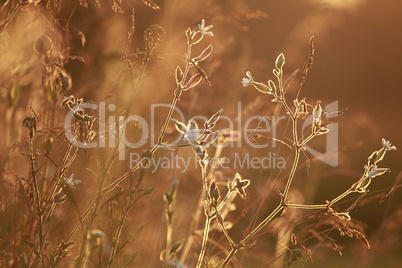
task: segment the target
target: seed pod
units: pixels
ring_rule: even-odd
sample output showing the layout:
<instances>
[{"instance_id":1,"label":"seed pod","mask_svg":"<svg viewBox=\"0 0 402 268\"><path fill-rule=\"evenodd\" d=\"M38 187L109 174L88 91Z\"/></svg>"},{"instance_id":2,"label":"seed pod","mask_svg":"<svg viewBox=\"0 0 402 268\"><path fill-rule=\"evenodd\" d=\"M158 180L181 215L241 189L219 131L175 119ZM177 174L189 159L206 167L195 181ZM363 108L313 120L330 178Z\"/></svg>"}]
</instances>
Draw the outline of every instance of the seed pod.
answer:
<instances>
[{"instance_id":1,"label":"seed pod","mask_svg":"<svg viewBox=\"0 0 402 268\"><path fill-rule=\"evenodd\" d=\"M193 87L194 87L200 83L202 79L202 75L200 73L196 73L198 74L193 75L188 81L185 85L183 89L183 91L185 91Z\"/></svg>"},{"instance_id":2,"label":"seed pod","mask_svg":"<svg viewBox=\"0 0 402 268\"><path fill-rule=\"evenodd\" d=\"M176 129L182 134L186 134L188 130L186 125L183 123L177 120L172 118L171 120L175 125Z\"/></svg>"},{"instance_id":3,"label":"seed pod","mask_svg":"<svg viewBox=\"0 0 402 268\"><path fill-rule=\"evenodd\" d=\"M213 206L216 206L220 199L220 192L215 182L212 182L210 186L209 193L209 197L210 195L211 202Z\"/></svg>"},{"instance_id":4,"label":"seed pod","mask_svg":"<svg viewBox=\"0 0 402 268\"><path fill-rule=\"evenodd\" d=\"M220 109L219 111L212 116L211 117L210 119L205 122L204 126L206 129L210 129L214 127L219 119L221 114L222 114L223 110L224 109Z\"/></svg>"},{"instance_id":5,"label":"seed pod","mask_svg":"<svg viewBox=\"0 0 402 268\"><path fill-rule=\"evenodd\" d=\"M200 62L204 60L209 57L213 50L213 47L211 43L197 58L196 56L196 61Z\"/></svg>"},{"instance_id":6,"label":"seed pod","mask_svg":"<svg viewBox=\"0 0 402 268\"><path fill-rule=\"evenodd\" d=\"M218 137L220 133L218 132L220 131L216 131L212 133L207 135L208 136L204 139L203 143L204 141L205 145L209 145L215 141Z\"/></svg>"},{"instance_id":7,"label":"seed pod","mask_svg":"<svg viewBox=\"0 0 402 268\"><path fill-rule=\"evenodd\" d=\"M268 83L269 91L270 91L276 94L276 87L275 83L271 80L269 80Z\"/></svg>"},{"instance_id":8,"label":"seed pod","mask_svg":"<svg viewBox=\"0 0 402 268\"><path fill-rule=\"evenodd\" d=\"M58 192L60 193L55 194L54 198L54 202L57 204L61 204L65 202L66 200L66 194L62 191Z\"/></svg>"},{"instance_id":9,"label":"seed pod","mask_svg":"<svg viewBox=\"0 0 402 268\"><path fill-rule=\"evenodd\" d=\"M177 66L175 73L175 77L177 85L179 85L183 78L183 72L179 66Z\"/></svg>"},{"instance_id":10,"label":"seed pod","mask_svg":"<svg viewBox=\"0 0 402 268\"><path fill-rule=\"evenodd\" d=\"M275 64L276 68L279 70L281 70L283 67L285 63L285 57L283 53L281 53L277 58Z\"/></svg>"},{"instance_id":11,"label":"seed pod","mask_svg":"<svg viewBox=\"0 0 402 268\"><path fill-rule=\"evenodd\" d=\"M320 101L317 101L317 103L313 111L313 125L320 125L322 121L321 119L322 113L322 108L320 104Z\"/></svg>"}]
</instances>

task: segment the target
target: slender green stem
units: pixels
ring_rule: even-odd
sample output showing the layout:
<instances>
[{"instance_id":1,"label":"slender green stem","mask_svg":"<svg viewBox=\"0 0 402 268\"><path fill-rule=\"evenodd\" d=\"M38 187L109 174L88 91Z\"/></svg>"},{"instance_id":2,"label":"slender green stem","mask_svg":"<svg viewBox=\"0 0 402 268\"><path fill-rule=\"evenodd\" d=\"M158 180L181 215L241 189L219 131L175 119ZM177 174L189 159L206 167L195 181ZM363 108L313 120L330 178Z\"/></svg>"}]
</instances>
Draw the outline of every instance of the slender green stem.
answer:
<instances>
[{"instance_id":1,"label":"slender green stem","mask_svg":"<svg viewBox=\"0 0 402 268\"><path fill-rule=\"evenodd\" d=\"M217 208L215 206L216 214L217 218L222 228L224 234L232 247L236 246L235 245L234 241L233 241L224 225L223 219L222 218Z\"/></svg>"},{"instance_id":2,"label":"slender green stem","mask_svg":"<svg viewBox=\"0 0 402 268\"><path fill-rule=\"evenodd\" d=\"M233 256L239 249L243 248L248 241L257 233L269 223L273 218L287 206L286 201L289 190L297 168L300 157L300 153L301 147L298 143L298 132L297 115L293 113L288 105L285 100L284 91L282 83L283 71L280 69L278 79L280 93L279 97L274 91L273 95L280 101L287 111L292 120L293 134L293 139L295 150L295 154L293 164L288 178L285 187L282 197L281 203L277 206L275 210L270 213L266 218L243 239L241 241L239 244L235 245L229 253L221 267L225 267Z\"/></svg>"},{"instance_id":3,"label":"slender green stem","mask_svg":"<svg viewBox=\"0 0 402 268\"><path fill-rule=\"evenodd\" d=\"M279 204L274 211L273 211L255 228L243 239L242 238L241 242L234 246L229 253L224 261L221 266L222 268L226 267L226 266L237 251L246 246L246 243L256 234L262 229L279 213L284 209L284 205L280 204Z\"/></svg>"},{"instance_id":4,"label":"slender green stem","mask_svg":"<svg viewBox=\"0 0 402 268\"><path fill-rule=\"evenodd\" d=\"M194 241L195 235L194 233L197 228L202 209L202 203L204 194L204 190L202 190L197 206L196 213L190 226L190 230L191 232L187 240L186 241L183 251L183 252L180 259L180 263L184 263L186 259L189 252L190 252L191 246L192 245Z\"/></svg>"},{"instance_id":5,"label":"slender green stem","mask_svg":"<svg viewBox=\"0 0 402 268\"><path fill-rule=\"evenodd\" d=\"M219 268L225 268L231 259L237 251L235 248L232 248L228 255L227 256L224 261Z\"/></svg>"},{"instance_id":6,"label":"slender green stem","mask_svg":"<svg viewBox=\"0 0 402 268\"><path fill-rule=\"evenodd\" d=\"M79 148L77 148L73 155L71 157L67 164L62 164L59 174L55 180L55 186L59 185L60 180L62 175L65 174L66 171L75 159L79 150ZM46 239L46 237L51 220L54 212L57 205L57 203L53 202L50 207L49 211L46 216L44 220L45 224L45 229L44 236ZM50 194L46 203L43 207L42 211L46 211L50 201L52 200L54 201L54 198L56 194L57 187L54 187L52 190L51 194ZM82 218L77 206L77 213L78 211L81 227L82 225ZM59 192L63 190L61 187Z\"/></svg>"},{"instance_id":7,"label":"slender green stem","mask_svg":"<svg viewBox=\"0 0 402 268\"><path fill-rule=\"evenodd\" d=\"M88 240L87 233L93 222L97 213L99 207L99 203L102 195L113 190L116 186L134 172L139 169L143 159L135 166L128 171L119 178L107 186L103 188L103 185L107 174L113 162L114 157L112 157L109 162L105 170L106 172L101 175L100 183L100 187L97 196L93 202L89 206L84 214L83 219L87 217L94 206L95 206L90 220L87 229L86 234L84 234L83 239L80 256L77 263L78 265L82 264L85 268L86 260L88 256L86 248L87 238ZM188 52L187 54L188 58L186 68L184 72L182 80L176 89L174 98L164 124L162 128L158 138L158 143L149 151L153 153L158 150L163 143L163 139L167 128L172 116L173 112L182 92L183 84L189 72L190 65L191 45L190 43L188 46ZM135 87L138 88L142 77L144 73L145 65L140 67L141 71L136 83ZM68 241L76 231L78 229L78 225L76 225L71 233L68 237ZM116 154L114 152L113 156Z\"/></svg>"},{"instance_id":8,"label":"slender green stem","mask_svg":"<svg viewBox=\"0 0 402 268\"><path fill-rule=\"evenodd\" d=\"M184 264L188 254L190 250L195 237L194 233L197 228L201 214L203 202L205 194L204 191L204 186L203 189L199 197L198 204L197 202L196 212L190 225L190 234L186 241L183 251L183 252L180 258L180 263ZM223 147L221 143L220 145L218 139L218 145L216 148L213 159L219 159L221 155ZM212 165L208 173L207 179L211 180L213 178L215 170L218 166ZM224 203L229 199L228 195L227 195L224 200L224 201L219 204L218 209L219 210L223 209L222 208Z\"/></svg>"},{"instance_id":9,"label":"slender green stem","mask_svg":"<svg viewBox=\"0 0 402 268\"><path fill-rule=\"evenodd\" d=\"M220 212L232 196L234 192L229 189L225 197L219 204L217 208L218 211Z\"/></svg>"},{"instance_id":10,"label":"slender green stem","mask_svg":"<svg viewBox=\"0 0 402 268\"><path fill-rule=\"evenodd\" d=\"M160 137L158 140L158 144L154 146L151 150L152 154L153 153L159 148L162 143L163 138L175 107L178 100L179 100L179 96L175 95L170 108L167 119L164 124L161 131ZM102 194L108 193L117 187L117 185L129 176L134 172L139 169L142 163L141 160L140 162L119 178L107 186L102 189ZM95 204L97 199L94 199L89 206L83 216L83 220L87 217ZM76 231L78 230L79 224L77 224L73 229L69 236L67 237L66 242L69 241Z\"/></svg>"},{"instance_id":11,"label":"slender green stem","mask_svg":"<svg viewBox=\"0 0 402 268\"><path fill-rule=\"evenodd\" d=\"M306 144L316 136L316 135L313 134L315 133L311 133L309 136L300 143L300 147L304 146Z\"/></svg>"},{"instance_id":12,"label":"slender green stem","mask_svg":"<svg viewBox=\"0 0 402 268\"><path fill-rule=\"evenodd\" d=\"M166 244L166 252L165 263L166 265L169 259L169 255L172 242L172 240L173 226L171 221L168 221L167 226Z\"/></svg>"},{"instance_id":13,"label":"slender green stem","mask_svg":"<svg viewBox=\"0 0 402 268\"><path fill-rule=\"evenodd\" d=\"M159 149L163 142L163 138L164 138L167 128L177 103L180 98L182 92L181 89L183 85L182 85L184 80L185 82L190 66L188 62L187 65L183 75L183 78L181 84L177 87L175 91L175 95L170 107L168 114L164 123L162 127L159 135L157 144L151 149L151 153L154 153ZM118 179L103 189L103 193L106 193L112 190L122 181L127 178L130 174L134 172L140 167L141 161ZM191 48L189 47L188 51L188 55L191 55Z\"/></svg>"},{"instance_id":14,"label":"slender green stem","mask_svg":"<svg viewBox=\"0 0 402 268\"><path fill-rule=\"evenodd\" d=\"M69 143L68 147L65 154L64 155L62 162L60 166L60 170L57 177L56 176L55 182L52 189L48 199L47 200L44 206L44 210L46 210L49 204L53 199L55 194L61 178L65 172L66 170L66 163L69 156L71 152L73 145L72 143ZM75 126L74 129L73 133L75 133Z\"/></svg>"},{"instance_id":15,"label":"slender green stem","mask_svg":"<svg viewBox=\"0 0 402 268\"><path fill-rule=\"evenodd\" d=\"M211 222L212 218L206 213L206 220L204 229L204 233L202 242L201 249L198 260L196 268L200 268L202 267L205 255L208 239L210 227Z\"/></svg>"},{"instance_id":16,"label":"slender green stem","mask_svg":"<svg viewBox=\"0 0 402 268\"><path fill-rule=\"evenodd\" d=\"M308 209L325 209L329 206L327 204L317 205L311 205L295 204L291 204L287 203L286 206L289 207L293 208Z\"/></svg>"},{"instance_id":17,"label":"slender green stem","mask_svg":"<svg viewBox=\"0 0 402 268\"><path fill-rule=\"evenodd\" d=\"M40 202L41 204L40 198L41 200L40 195L36 174L35 165L34 167L35 159L33 149L33 140L32 142L33 137L31 136L29 140L29 149L30 157L31 171L31 175L33 180L35 192L35 196L37 209L38 224L39 234L39 241L40 251L42 266L45 266L44 245L43 229L42 222L42 217L43 217Z\"/></svg>"},{"instance_id":18,"label":"slender green stem","mask_svg":"<svg viewBox=\"0 0 402 268\"><path fill-rule=\"evenodd\" d=\"M120 216L119 223L118 227L113 240L113 245L109 259L108 266L106 267L113 267L113 264L117 256L123 247L118 248L118 244L123 228L126 218L127 220L127 215L130 209L142 196L146 194L144 191L144 193L139 195L135 198L134 197L135 194L139 188L143 180L145 174L145 170L143 168L140 172L139 177L134 187L134 189L132 189L132 184L130 180L130 187L129 196L129 200L123 211L122 215Z\"/></svg>"},{"instance_id":19,"label":"slender green stem","mask_svg":"<svg viewBox=\"0 0 402 268\"><path fill-rule=\"evenodd\" d=\"M243 238L239 244L243 246L250 239L257 233L267 225L276 215L284 209L284 206L281 204L277 206L274 211L273 211L255 228L251 231L249 235L247 235L244 239Z\"/></svg>"},{"instance_id":20,"label":"slender green stem","mask_svg":"<svg viewBox=\"0 0 402 268\"><path fill-rule=\"evenodd\" d=\"M284 205L286 204L286 200L291 184L295 174L300 156L300 148L297 148L295 152L295 155L293 165L288 179L283 193L282 200L282 204Z\"/></svg>"},{"instance_id":21,"label":"slender green stem","mask_svg":"<svg viewBox=\"0 0 402 268\"><path fill-rule=\"evenodd\" d=\"M206 172L206 165L205 160L200 159L200 165L202 173L203 184L204 200L204 210L206 218L206 220L204 228L204 233L200 252L196 268L201 268L205 256L207 241L208 243L208 237L212 218L209 214L208 208L209 204L209 203L206 202L210 199L209 195L208 186Z\"/></svg>"},{"instance_id":22,"label":"slender green stem","mask_svg":"<svg viewBox=\"0 0 402 268\"><path fill-rule=\"evenodd\" d=\"M329 202L328 206L331 206L347 196L348 195L352 193L353 191L350 189L349 189L343 193Z\"/></svg>"},{"instance_id":23,"label":"slender green stem","mask_svg":"<svg viewBox=\"0 0 402 268\"><path fill-rule=\"evenodd\" d=\"M120 215L118 227L112 241L112 247L110 255L109 260L107 267L112 267L112 265L115 259L118 246L118 242L122 232L124 220L126 216L127 210L126 210Z\"/></svg>"},{"instance_id":24,"label":"slender green stem","mask_svg":"<svg viewBox=\"0 0 402 268\"><path fill-rule=\"evenodd\" d=\"M76 267L86 267L87 262L89 254L88 235L88 234L97 215L99 206L100 206L100 202L102 198L102 191L103 185L107 177L107 175L110 169L113 162L113 159L111 158L105 168L100 170L99 177L98 193L94 201L91 205L94 204L94 210L93 210L87 226L85 231L84 231L82 244L78 260L77 259ZM89 212L91 207L87 209ZM87 215L86 213L83 215Z\"/></svg>"},{"instance_id":25,"label":"slender green stem","mask_svg":"<svg viewBox=\"0 0 402 268\"><path fill-rule=\"evenodd\" d=\"M166 193L165 197L166 197L166 209L165 213L167 222L166 245L165 258L165 266L168 267L168 262L170 259L170 254L172 242L173 230L173 223L172 225L174 209L173 211L173 209L175 200L175 186L173 186L171 191L170 193Z\"/></svg>"}]
</instances>

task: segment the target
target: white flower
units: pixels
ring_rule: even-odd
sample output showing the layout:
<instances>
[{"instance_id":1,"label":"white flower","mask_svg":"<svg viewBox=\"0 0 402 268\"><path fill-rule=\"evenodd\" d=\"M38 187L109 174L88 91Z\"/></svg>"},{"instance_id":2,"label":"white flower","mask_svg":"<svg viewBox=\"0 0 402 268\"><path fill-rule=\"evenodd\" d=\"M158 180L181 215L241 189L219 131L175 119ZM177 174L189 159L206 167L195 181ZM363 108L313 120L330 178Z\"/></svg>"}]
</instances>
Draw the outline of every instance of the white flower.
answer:
<instances>
[{"instance_id":1,"label":"white flower","mask_svg":"<svg viewBox=\"0 0 402 268\"><path fill-rule=\"evenodd\" d=\"M242 81L243 87L245 87L253 84L254 82L252 75L250 71L248 71L247 70L246 75L249 78L243 78Z\"/></svg>"},{"instance_id":2,"label":"white flower","mask_svg":"<svg viewBox=\"0 0 402 268\"><path fill-rule=\"evenodd\" d=\"M381 175L388 171L390 170L387 168L378 168L377 165L371 166L370 170L366 164L364 167L368 175L368 178L371 179L373 178Z\"/></svg>"},{"instance_id":3,"label":"white flower","mask_svg":"<svg viewBox=\"0 0 402 268\"><path fill-rule=\"evenodd\" d=\"M184 140L188 142L193 142L197 140L201 135L201 131L198 127L198 125L194 120L190 120L187 125L187 129L185 133L184 134Z\"/></svg>"},{"instance_id":4,"label":"white flower","mask_svg":"<svg viewBox=\"0 0 402 268\"><path fill-rule=\"evenodd\" d=\"M201 133L202 132L198 129L190 129L185 133L184 140L189 142L193 142L200 137Z\"/></svg>"},{"instance_id":5,"label":"white flower","mask_svg":"<svg viewBox=\"0 0 402 268\"><path fill-rule=\"evenodd\" d=\"M96 229L97 230L92 230L89 234L91 241L94 245L101 245L103 243L104 237L105 235L103 231Z\"/></svg>"},{"instance_id":6,"label":"white flower","mask_svg":"<svg viewBox=\"0 0 402 268\"><path fill-rule=\"evenodd\" d=\"M65 184L69 186L71 188L77 190L78 188L77 189L77 184L81 183L81 181L77 179L75 181L73 177L74 177L74 173L72 173L69 178L64 178L64 180Z\"/></svg>"},{"instance_id":7,"label":"white flower","mask_svg":"<svg viewBox=\"0 0 402 268\"><path fill-rule=\"evenodd\" d=\"M373 175L374 174L377 167L378 166L373 166L370 170L366 164L364 167L364 168L368 174L368 178L371 179Z\"/></svg>"},{"instance_id":8,"label":"white flower","mask_svg":"<svg viewBox=\"0 0 402 268\"><path fill-rule=\"evenodd\" d=\"M382 144L383 148L389 151L394 150L398 149L394 146L390 146L392 145L390 141L386 141L383 137L382 140Z\"/></svg>"},{"instance_id":9,"label":"white flower","mask_svg":"<svg viewBox=\"0 0 402 268\"><path fill-rule=\"evenodd\" d=\"M190 120L187 125L177 120L173 119L172 120L174 124L175 124L176 128L180 133L184 135L184 140L188 142L193 142L197 140L201 135L201 131L198 127L197 123L193 120Z\"/></svg>"},{"instance_id":10,"label":"white flower","mask_svg":"<svg viewBox=\"0 0 402 268\"><path fill-rule=\"evenodd\" d=\"M208 31L213 27L213 25L207 26L205 26L205 19L202 19L201 24L198 25L200 34L203 36L206 35L213 36L215 35L211 32Z\"/></svg>"}]
</instances>

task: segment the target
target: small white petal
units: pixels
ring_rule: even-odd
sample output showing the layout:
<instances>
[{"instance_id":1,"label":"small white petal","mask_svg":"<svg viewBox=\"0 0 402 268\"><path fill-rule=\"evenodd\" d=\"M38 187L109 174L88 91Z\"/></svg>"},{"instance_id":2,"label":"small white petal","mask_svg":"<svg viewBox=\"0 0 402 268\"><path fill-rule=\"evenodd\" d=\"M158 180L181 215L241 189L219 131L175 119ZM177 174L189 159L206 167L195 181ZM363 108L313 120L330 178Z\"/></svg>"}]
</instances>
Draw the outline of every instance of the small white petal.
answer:
<instances>
[{"instance_id":1,"label":"small white petal","mask_svg":"<svg viewBox=\"0 0 402 268\"><path fill-rule=\"evenodd\" d=\"M365 165L364 168L368 173L369 171L369 170L367 165Z\"/></svg>"},{"instance_id":2,"label":"small white petal","mask_svg":"<svg viewBox=\"0 0 402 268\"><path fill-rule=\"evenodd\" d=\"M396 150L397 148L394 146L390 146L393 144L389 141L386 141L383 137L382 140L382 144L383 148L390 151L392 150Z\"/></svg>"},{"instance_id":3,"label":"small white petal","mask_svg":"<svg viewBox=\"0 0 402 268\"><path fill-rule=\"evenodd\" d=\"M245 87L253 84L254 83L253 78L250 71L248 71L247 70L246 75L249 78L243 78L242 81L243 87Z\"/></svg>"},{"instance_id":4,"label":"small white petal","mask_svg":"<svg viewBox=\"0 0 402 268\"><path fill-rule=\"evenodd\" d=\"M206 35L210 36L214 36L212 32L209 32L209 31L213 26L214 25L205 26L205 19L202 19L201 24L198 25L199 31L202 36Z\"/></svg>"},{"instance_id":5,"label":"small white petal","mask_svg":"<svg viewBox=\"0 0 402 268\"><path fill-rule=\"evenodd\" d=\"M209 31L213 26L214 25L210 25L208 26L207 26L203 28L205 32Z\"/></svg>"}]
</instances>

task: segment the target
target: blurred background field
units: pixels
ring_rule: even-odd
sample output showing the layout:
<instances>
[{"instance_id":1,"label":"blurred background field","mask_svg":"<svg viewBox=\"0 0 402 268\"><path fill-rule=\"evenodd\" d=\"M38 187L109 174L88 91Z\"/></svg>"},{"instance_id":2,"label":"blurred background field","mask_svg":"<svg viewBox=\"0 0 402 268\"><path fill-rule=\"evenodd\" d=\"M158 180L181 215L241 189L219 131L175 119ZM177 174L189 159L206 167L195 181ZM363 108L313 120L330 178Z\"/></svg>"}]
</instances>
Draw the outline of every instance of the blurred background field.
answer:
<instances>
[{"instance_id":1,"label":"blurred background field","mask_svg":"<svg viewBox=\"0 0 402 268\"><path fill-rule=\"evenodd\" d=\"M215 37L205 37L199 52L210 43L215 47L212 55L201 64L208 75L211 85L204 82L182 95L178 107L188 119L198 115L209 117L221 108L234 122L243 121L252 116L272 116L275 105L257 90L242 87L241 81L247 71L251 71L256 81L265 82L273 77L272 70L276 57L282 52L286 55L285 76L302 67L309 53L309 38L314 35L315 54L314 63L300 94L311 103L321 99L323 105L339 100L339 108L348 110L336 120L339 125L339 167L333 168L312 158L308 175L303 157L292 188L292 197L302 203L322 203L344 191L361 176L369 155L381 147L381 137L391 141L398 149L388 154L382 165L393 170L370 184L371 193L351 213L355 225L363 229L371 246L369 250L357 239L341 237L336 229L329 233L344 255L339 255L328 241L308 240L305 245L313 251L311 264L305 256L291 267L399 267L402 262L402 189L397 189L382 203L378 202L393 186L402 184L402 111L401 107L402 87L402 2L398 0L295 0L273 1L244 0L226 1L154 0L159 9L144 5L149 1L48 1L24 4L9 18L10 11L2 8L0 16L0 94L1 100L0 185L0 262L4 268L12 262L20 268L15 256L21 239L35 236L35 225L29 220L32 215L21 184L29 173L27 130L21 125L24 118L35 113L38 119L34 148L51 156L52 162L41 153L38 163L49 166L42 175L45 180L50 180L60 162L67 145L62 129L66 110L59 107L63 97L71 95L96 103L103 100L117 107L109 116L119 116L130 98L135 98L130 114L140 115L148 121L155 118L156 137L169 109L160 109L152 119L151 104L170 104L175 88L174 72L177 65L183 66L186 47L185 31L189 27L195 30L203 18L212 28ZM176 242L189 236L189 226L202 188L199 166L183 172L177 169L164 169L146 173L142 188L156 187L151 195L143 197L129 212L122 236L127 237L145 223L139 238L125 248L120 258L139 251L131 267L161 267L160 252L164 249L166 236L165 205L162 195L170 188L173 178L179 181L173 226L173 237ZM233 178L236 171L251 181L247 201L236 199L236 209L226 219L234 224L230 232L236 242L277 205L279 198L276 191L282 189L291 164L290 159L285 170L221 169L222 181ZM278 263L274 254L278 246L276 237L283 224L278 217L257 237L255 246L236 255L233 267L277 267L294 256L285 250ZM81 210L85 211L95 195L97 160L101 157L96 149L81 150L67 173L82 181L74 195ZM144 31L155 23L165 29L166 35L149 63L138 91L133 91L133 82L139 74L135 57L137 49L144 51ZM48 233L48 246L51 251L69 234L78 220L76 209L69 200L58 206ZM288 229L305 239L311 230L320 230L334 226L333 219L310 219L300 223L310 211L290 211L284 216L290 224ZM221 155L231 158L237 153L262 157L270 152L289 160L291 152L285 147L269 147L263 150L252 149L243 142L242 148L226 148ZM207 256L222 260L230 246L221 232L216 231L210 236L215 242L208 245ZM111 242L108 230L108 214L107 210L99 212L95 227L104 232L104 258L108 258ZM111 181L125 173L131 164L127 160L115 162L109 177ZM199 252L200 240L196 240L188 259L189 267L193 267ZM289 87L288 100L295 98L300 80L300 73ZM57 65L66 71L59 82L48 77ZM132 141L139 139L137 127L131 125L127 132L128 139ZM185 157L194 157L191 148L180 148L173 153ZM72 239L76 244L71 250L72 257L78 253L81 236L78 232ZM284 120L278 127L278 135L291 136ZM167 132L166 140L174 140L178 135L172 123ZM133 38L128 45L127 37L131 27L133 12L135 25ZM127 149L126 156L151 147L147 144L139 149ZM158 150L156 157L171 156L171 151ZM324 139L315 141L311 146L322 150ZM94 251L89 258L96 268L97 257ZM126 52L131 63L123 65ZM228 127L223 122L219 122L217 128ZM48 81L62 85L52 87ZM242 108L240 117L238 111L239 101ZM23 252L28 252L30 247L22 247Z\"/></svg>"}]
</instances>

